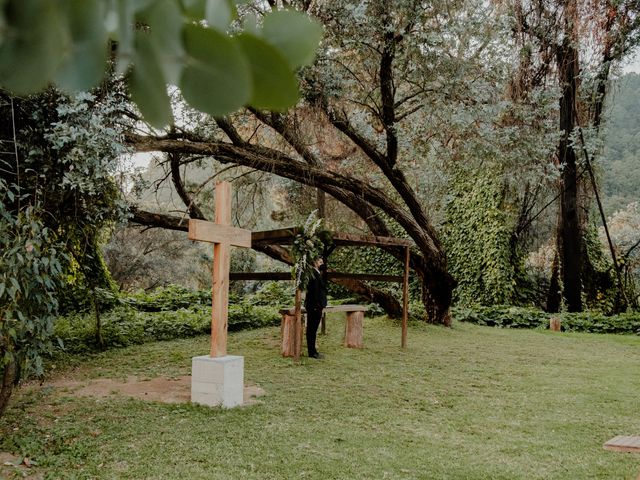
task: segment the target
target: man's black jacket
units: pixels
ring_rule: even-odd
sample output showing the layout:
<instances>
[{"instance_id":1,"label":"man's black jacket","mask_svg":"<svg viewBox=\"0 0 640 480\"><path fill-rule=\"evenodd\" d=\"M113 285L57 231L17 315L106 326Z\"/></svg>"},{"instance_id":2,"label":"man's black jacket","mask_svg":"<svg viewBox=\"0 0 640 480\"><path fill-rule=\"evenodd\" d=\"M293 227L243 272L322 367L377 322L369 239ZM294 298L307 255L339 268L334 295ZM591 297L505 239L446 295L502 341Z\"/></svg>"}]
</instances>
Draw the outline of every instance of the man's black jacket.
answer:
<instances>
[{"instance_id":1,"label":"man's black jacket","mask_svg":"<svg viewBox=\"0 0 640 480\"><path fill-rule=\"evenodd\" d=\"M314 310L312 311L322 310L327 304L326 288L320 272L314 269L313 275L307 286L307 291L305 301L305 307L307 311Z\"/></svg>"}]
</instances>

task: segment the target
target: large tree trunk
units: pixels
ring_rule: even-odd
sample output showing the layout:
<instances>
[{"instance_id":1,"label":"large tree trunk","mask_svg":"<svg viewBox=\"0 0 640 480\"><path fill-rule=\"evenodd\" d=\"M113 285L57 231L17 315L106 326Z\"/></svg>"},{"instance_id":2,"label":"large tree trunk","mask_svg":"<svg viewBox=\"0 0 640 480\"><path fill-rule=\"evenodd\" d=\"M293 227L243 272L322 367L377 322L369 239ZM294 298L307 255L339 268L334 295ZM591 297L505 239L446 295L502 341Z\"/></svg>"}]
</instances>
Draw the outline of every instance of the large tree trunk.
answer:
<instances>
[{"instance_id":1,"label":"large tree trunk","mask_svg":"<svg viewBox=\"0 0 640 480\"><path fill-rule=\"evenodd\" d=\"M422 300L425 307L427 319L428 323L435 323L450 327L452 321L449 306L452 302L452 293L456 283L452 276L445 271L442 276L436 281L428 278L423 280L422 285Z\"/></svg>"},{"instance_id":2,"label":"large tree trunk","mask_svg":"<svg viewBox=\"0 0 640 480\"><path fill-rule=\"evenodd\" d=\"M570 136L575 126L575 116L578 68L578 53L567 34L557 53L558 72L562 91L560 102L560 128L562 136L559 143L558 151L559 161L562 168L561 182L560 215L558 238L558 250L560 254L563 285L563 295L569 312L582 312L582 301L581 297L582 283L582 233L579 220L578 201L578 178L576 160L576 154L570 140Z\"/></svg>"}]
</instances>

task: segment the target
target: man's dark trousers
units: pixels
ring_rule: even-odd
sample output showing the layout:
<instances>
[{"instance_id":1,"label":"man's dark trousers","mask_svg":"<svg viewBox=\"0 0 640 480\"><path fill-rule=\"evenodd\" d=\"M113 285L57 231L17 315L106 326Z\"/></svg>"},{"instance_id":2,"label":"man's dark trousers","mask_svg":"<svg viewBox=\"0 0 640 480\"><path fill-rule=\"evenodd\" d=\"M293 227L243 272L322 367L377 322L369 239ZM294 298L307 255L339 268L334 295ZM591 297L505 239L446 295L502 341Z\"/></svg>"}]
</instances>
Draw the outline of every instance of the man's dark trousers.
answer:
<instances>
[{"instance_id":1,"label":"man's dark trousers","mask_svg":"<svg viewBox=\"0 0 640 480\"><path fill-rule=\"evenodd\" d=\"M322 309L313 309L307 311L306 339L307 339L308 354L310 358L317 355L316 342L317 331L321 320L322 314Z\"/></svg>"}]
</instances>

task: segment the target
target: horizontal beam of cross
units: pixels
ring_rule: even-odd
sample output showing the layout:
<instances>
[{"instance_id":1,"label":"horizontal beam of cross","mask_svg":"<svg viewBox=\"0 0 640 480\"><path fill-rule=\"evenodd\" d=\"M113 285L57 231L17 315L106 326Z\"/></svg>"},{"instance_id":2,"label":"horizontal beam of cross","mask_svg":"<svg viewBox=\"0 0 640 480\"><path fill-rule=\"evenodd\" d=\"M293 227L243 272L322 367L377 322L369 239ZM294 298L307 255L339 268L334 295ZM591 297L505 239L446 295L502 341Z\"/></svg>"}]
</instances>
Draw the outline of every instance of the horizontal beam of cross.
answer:
<instances>
[{"instance_id":1,"label":"horizontal beam of cross","mask_svg":"<svg viewBox=\"0 0 640 480\"><path fill-rule=\"evenodd\" d=\"M251 248L251 231L221 224L216 224L206 221L194 219L190 219L189 222L188 238L191 240L230 245L240 247Z\"/></svg>"}]
</instances>

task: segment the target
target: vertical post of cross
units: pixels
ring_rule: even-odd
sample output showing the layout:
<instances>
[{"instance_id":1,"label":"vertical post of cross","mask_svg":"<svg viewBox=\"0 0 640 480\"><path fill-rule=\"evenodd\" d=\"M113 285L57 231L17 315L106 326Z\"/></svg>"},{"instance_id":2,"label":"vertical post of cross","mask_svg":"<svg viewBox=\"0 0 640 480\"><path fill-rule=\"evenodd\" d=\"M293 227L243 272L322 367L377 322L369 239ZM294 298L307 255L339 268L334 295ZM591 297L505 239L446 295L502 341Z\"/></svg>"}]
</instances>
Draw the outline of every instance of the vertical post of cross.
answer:
<instances>
[{"instance_id":1,"label":"vertical post of cross","mask_svg":"<svg viewBox=\"0 0 640 480\"><path fill-rule=\"evenodd\" d=\"M230 262L230 243L214 243L213 250L212 295L212 315L210 356L214 358L227 355L228 306ZM220 182L216 184L215 197L215 224L227 226L231 224L231 188L229 182Z\"/></svg>"}]
</instances>

